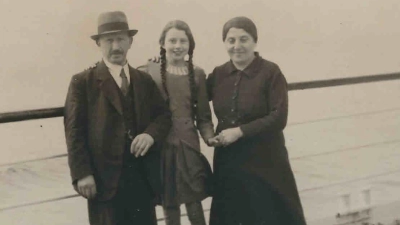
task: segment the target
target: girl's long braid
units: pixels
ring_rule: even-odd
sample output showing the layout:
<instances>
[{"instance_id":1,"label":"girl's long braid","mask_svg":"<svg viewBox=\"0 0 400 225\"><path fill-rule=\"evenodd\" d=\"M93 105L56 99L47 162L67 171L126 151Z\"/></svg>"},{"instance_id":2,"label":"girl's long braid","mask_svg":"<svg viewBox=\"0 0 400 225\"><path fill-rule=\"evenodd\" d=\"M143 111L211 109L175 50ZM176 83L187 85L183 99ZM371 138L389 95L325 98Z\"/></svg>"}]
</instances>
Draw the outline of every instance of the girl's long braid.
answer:
<instances>
[{"instance_id":1,"label":"girl's long braid","mask_svg":"<svg viewBox=\"0 0 400 225\"><path fill-rule=\"evenodd\" d=\"M197 87L195 79L194 68L192 58L193 60L193 49L190 49L188 53L189 55L188 65L189 75L189 81L191 97L191 108L193 121L196 121L197 109Z\"/></svg>"},{"instance_id":2,"label":"girl's long braid","mask_svg":"<svg viewBox=\"0 0 400 225\"><path fill-rule=\"evenodd\" d=\"M166 101L168 105L170 100L169 93L167 88L166 79L166 50L164 48L160 47L161 64L160 71L161 76L162 80L162 84L164 91L166 95Z\"/></svg>"}]
</instances>

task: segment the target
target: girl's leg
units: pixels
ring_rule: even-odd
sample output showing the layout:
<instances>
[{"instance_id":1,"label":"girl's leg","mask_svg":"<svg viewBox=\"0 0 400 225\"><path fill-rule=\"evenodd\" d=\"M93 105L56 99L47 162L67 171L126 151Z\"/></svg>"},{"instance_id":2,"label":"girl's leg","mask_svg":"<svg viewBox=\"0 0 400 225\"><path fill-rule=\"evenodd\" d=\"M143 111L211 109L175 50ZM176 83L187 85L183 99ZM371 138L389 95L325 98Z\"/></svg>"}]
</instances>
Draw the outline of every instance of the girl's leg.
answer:
<instances>
[{"instance_id":1,"label":"girl's leg","mask_svg":"<svg viewBox=\"0 0 400 225\"><path fill-rule=\"evenodd\" d=\"M194 202L190 203L187 203L185 204L189 220L191 223L191 225L206 225L205 218L202 205L201 202Z\"/></svg>"},{"instance_id":2,"label":"girl's leg","mask_svg":"<svg viewBox=\"0 0 400 225\"><path fill-rule=\"evenodd\" d=\"M165 220L166 225L180 225L180 207L178 206L174 206L172 207L165 207L163 208L164 212Z\"/></svg>"}]
</instances>

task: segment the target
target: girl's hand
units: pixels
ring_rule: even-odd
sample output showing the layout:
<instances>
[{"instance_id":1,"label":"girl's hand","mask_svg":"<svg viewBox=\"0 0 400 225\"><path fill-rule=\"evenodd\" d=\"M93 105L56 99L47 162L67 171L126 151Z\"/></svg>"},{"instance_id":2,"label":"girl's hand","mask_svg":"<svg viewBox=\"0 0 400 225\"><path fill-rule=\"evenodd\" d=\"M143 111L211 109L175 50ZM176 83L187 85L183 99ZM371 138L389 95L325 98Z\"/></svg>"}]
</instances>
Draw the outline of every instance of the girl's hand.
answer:
<instances>
[{"instance_id":1,"label":"girl's hand","mask_svg":"<svg viewBox=\"0 0 400 225\"><path fill-rule=\"evenodd\" d=\"M222 145L217 138L217 135L216 137L210 138L207 140L207 145L211 147L217 147Z\"/></svg>"}]
</instances>

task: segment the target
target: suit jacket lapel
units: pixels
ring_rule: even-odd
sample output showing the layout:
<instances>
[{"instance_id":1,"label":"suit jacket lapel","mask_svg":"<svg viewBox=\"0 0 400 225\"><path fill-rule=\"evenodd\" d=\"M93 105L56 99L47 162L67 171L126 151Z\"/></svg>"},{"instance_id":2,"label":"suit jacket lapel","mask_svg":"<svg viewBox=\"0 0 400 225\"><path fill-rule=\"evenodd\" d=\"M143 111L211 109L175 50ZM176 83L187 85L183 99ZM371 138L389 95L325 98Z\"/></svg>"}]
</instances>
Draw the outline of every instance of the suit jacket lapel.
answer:
<instances>
[{"instance_id":1,"label":"suit jacket lapel","mask_svg":"<svg viewBox=\"0 0 400 225\"><path fill-rule=\"evenodd\" d=\"M130 81L132 84L132 85L134 96L135 111L137 124L139 124L141 120L141 112L142 110L141 105L143 94L142 86L140 85L141 81L140 82L140 77L137 71L135 70L130 66L129 65Z\"/></svg>"},{"instance_id":2,"label":"suit jacket lapel","mask_svg":"<svg viewBox=\"0 0 400 225\"><path fill-rule=\"evenodd\" d=\"M104 61L101 61L98 66L97 69L97 77L101 82L100 87L102 91L103 91L105 96L122 116L123 112L122 105L120 97L118 91L118 86L117 86Z\"/></svg>"}]
</instances>

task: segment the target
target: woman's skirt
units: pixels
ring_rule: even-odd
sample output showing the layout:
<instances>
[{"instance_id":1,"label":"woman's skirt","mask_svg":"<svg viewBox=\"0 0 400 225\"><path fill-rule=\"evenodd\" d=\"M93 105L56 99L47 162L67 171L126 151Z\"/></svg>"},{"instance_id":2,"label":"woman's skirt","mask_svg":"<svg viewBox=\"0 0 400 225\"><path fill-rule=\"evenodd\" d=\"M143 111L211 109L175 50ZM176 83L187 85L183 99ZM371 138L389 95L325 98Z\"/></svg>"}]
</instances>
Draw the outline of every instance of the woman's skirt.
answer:
<instances>
[{"instance_id":1,"label":"woman's skirt","mask_svg":"<svg viewBox=\"0 0 400 225\"><path fill-rule=\"evenodd\" d=\"M292 225L303 224L302 218L297 218L287 207L279 193L270 185L264 181L248 173L237 170L225 176L216 176L215 188L212 203L210 215L210 225L285 225L289 224Z\"/></svg>"}]
</instances>

